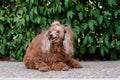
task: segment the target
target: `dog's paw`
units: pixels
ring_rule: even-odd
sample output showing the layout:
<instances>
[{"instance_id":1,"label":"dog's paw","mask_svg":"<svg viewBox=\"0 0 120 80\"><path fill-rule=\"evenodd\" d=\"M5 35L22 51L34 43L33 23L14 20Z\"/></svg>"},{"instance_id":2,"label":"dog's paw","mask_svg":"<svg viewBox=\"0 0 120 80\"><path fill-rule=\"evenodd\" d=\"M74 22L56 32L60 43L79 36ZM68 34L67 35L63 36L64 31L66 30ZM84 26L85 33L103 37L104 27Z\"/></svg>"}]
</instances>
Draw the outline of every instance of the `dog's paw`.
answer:
<instances>
[{"instance_id":1,"label":"dog's paw","mask_svg":"<svg viewBox=\"0 0 120 80\"><path fill-rule=\"evenodd\" d=\"M79 63L73 63L75 64L71 67L76 68L82 68L83 66Z\"/></svg>"},{"instance_id":2,"label":"dog's paw","mask_svg":"<svg viewBox=\"0 0 120 80\"><path fill-rule=\"evenodd\" d=\"M50 70L50 67L44 62L40 62L42 63L36 63L36 69L37 69L41 71L46 72Z\"/></svg>"},{"instance_id":3,"label":"dog's paw","mask_svg":"<svg viewBox=\"0 0 120 80\"><path fill-rule=\"evenodd\" d=\"M62 71L66 71L70 68L64 63L62 62L58 62L60 63L53 64L51 68L53 69L51 70Z\"/></svg>"},{"instance_id":4,"label":"dog's paw","mask_svg":"<svg viewBox=\"0 0 120 80\"><path fill-rule=\"evenodd\" d=\"M46 66L47 67L41 67L37 69L41 71L44 72L50 71L50 68Z\"/></svg>"},{"instance_id":5,"label":"dog's paw","mask_svg":"<svg viewBox=\"0 0 120 80\"><path fill-rule=\"evenodd\" d=\"M69 64L71 68L82 68L83 66L78 62L80 61L74 60L76 59L71 59Z\"/></svg>"}]
</instances>

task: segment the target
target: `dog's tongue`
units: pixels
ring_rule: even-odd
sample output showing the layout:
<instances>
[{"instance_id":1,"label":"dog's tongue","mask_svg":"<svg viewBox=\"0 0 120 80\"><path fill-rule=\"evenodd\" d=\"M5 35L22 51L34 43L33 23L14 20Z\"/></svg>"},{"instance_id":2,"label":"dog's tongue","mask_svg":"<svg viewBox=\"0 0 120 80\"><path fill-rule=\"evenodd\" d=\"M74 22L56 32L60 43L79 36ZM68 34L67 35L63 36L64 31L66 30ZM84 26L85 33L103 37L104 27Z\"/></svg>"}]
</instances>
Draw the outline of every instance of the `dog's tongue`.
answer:
<instances>
[{"instance_id":1,"label":"dog's tongue","mask_svg":"<svg viewBox=\"0 0 120 80\"><path fill-rule=\"evenodd\" d=\"M57 38L53 38L52 41L55 41L56 39Z\"/></svg>"},{"instance_id":2,"label":"dog's tongue","mask_svg":"<svg viewBox=\"0 0 120 80\"><path fill-rule=\"evenodd\" d=\"M55 42L57 38L55 37L56 38L52 38L50 41L54 43Z\"/></svg>"}]
</instances>

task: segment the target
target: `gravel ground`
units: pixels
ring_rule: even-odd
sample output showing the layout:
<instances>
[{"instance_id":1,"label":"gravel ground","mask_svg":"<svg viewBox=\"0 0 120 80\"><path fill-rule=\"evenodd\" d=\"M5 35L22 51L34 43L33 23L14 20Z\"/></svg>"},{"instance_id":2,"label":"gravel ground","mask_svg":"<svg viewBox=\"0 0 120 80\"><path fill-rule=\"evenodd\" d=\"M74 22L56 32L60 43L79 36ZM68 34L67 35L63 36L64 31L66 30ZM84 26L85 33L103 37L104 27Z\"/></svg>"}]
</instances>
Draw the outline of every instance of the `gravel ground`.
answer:
<instances>
[{"instance_id":1,"label":"gravel ground","mask_svg":"<svg viewBox=\"0 0 120 80\"><path fill-rule=\"evenodd\" d=\"M77 78L81 79L80 78L84 79L88 78L86 79L90 78L95 79L102 78L106 79L107 78L119 78L120 80L120 60L116 61L84 61L80 62L83 66L83 68L77 69L79 68L75 69L71 69L68 71L57 71L41 72L37 70L29 69L27 69L25 68L23 62L14 62L0 61L0 80L2 80L4 78L65 78L63 79L72 78Z\"/></svg>"}]
</instances>

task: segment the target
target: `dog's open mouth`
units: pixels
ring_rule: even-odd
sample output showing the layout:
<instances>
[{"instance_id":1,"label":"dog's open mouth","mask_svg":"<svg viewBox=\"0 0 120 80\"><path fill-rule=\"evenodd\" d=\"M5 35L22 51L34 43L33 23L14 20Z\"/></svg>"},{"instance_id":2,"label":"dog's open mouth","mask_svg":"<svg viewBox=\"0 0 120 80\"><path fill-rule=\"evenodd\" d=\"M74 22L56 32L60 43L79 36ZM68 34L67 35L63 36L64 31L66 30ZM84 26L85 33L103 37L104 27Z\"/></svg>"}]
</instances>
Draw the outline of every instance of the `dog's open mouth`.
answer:
<instances>
[{"instance_id":1,"label":"dog's open mouth","mask_svg":"<svg viewBox=\"0 0 120 80\"><path fill-rule=\"evenodd\" d=\"M51 38L52 43L53 42L56 42L57 41L57 37L55 37Z\"/></svg>"}]
</instances>

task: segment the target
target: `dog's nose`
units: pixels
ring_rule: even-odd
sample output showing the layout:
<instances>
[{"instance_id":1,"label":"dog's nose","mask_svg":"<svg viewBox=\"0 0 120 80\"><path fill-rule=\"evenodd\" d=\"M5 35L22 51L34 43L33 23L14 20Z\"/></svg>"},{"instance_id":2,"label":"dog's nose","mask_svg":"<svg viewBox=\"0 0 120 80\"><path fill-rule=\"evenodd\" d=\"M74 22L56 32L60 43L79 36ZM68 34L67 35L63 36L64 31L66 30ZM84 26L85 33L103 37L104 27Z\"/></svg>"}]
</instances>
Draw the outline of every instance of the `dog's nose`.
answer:
<instances>
[{"instance_id":1,"label":"dog's nose","mask_svg":"<svg viewBox=\"0 0 120 80\"><path fill-rule=\"evenodd\" d=\"M48 35L51 37L53 37L53 35L51 34Z\"/></svg>"}]
</instances>

